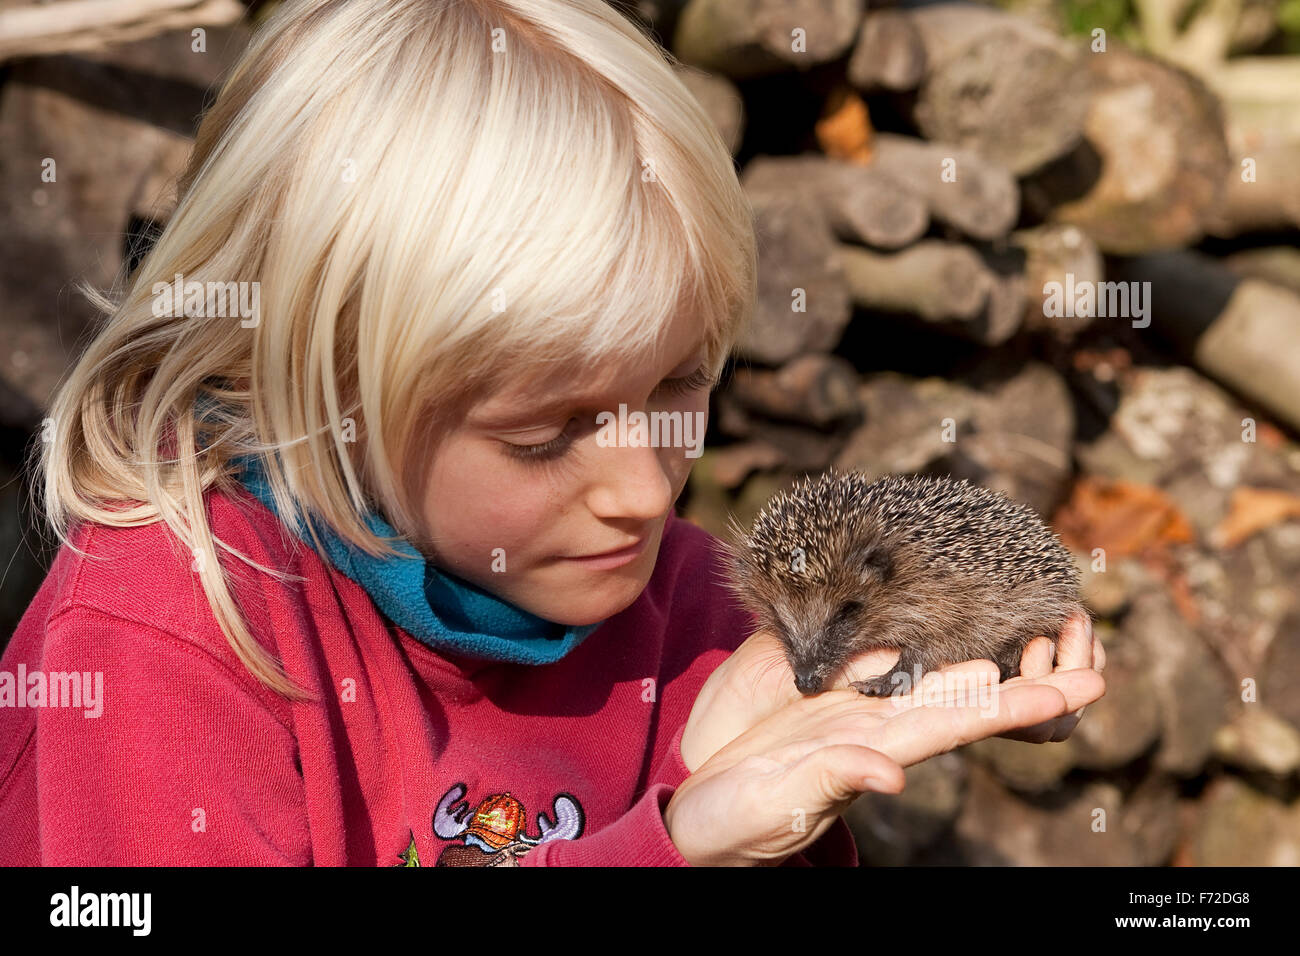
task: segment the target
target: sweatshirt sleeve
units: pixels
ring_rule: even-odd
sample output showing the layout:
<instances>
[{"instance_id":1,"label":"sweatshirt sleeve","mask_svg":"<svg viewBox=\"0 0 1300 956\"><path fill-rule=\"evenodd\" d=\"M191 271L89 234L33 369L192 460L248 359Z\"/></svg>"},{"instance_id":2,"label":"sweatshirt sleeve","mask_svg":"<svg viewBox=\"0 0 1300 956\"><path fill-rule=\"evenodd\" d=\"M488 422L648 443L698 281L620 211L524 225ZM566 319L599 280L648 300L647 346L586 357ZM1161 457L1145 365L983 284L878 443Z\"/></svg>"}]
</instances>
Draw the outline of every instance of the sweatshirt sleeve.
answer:
<instances>
[{"instance_id":1,"label":"sweatshirt sleeve","mask_svg":"<svg viewBox=\"0 0 1300 956\"><path fill-rule=\"evenodd\" d=\"M652 785L625 815L597 832L574 840L559 840L543 844L522 857L520 864L524 866L689 866L669 837L663 819L663 812L675 789L661 783Z\"/></svg>"},{"instance_id":2,"label":"sweatshirt sleeve","mask_svg":"<svg viewBox=\"0 0 1300 956\"><path fill-rule=\"evenodd\" d=\"M305 865L311 863L306 803L293 732L220 659L176 635L88 608L74 607L54 618L48 627L43 665L45 673L78 672L95 687L99 698L95 708L42 707L37 717L37 797L41 862L47 865Z\"/></svg>"}]
</instances>

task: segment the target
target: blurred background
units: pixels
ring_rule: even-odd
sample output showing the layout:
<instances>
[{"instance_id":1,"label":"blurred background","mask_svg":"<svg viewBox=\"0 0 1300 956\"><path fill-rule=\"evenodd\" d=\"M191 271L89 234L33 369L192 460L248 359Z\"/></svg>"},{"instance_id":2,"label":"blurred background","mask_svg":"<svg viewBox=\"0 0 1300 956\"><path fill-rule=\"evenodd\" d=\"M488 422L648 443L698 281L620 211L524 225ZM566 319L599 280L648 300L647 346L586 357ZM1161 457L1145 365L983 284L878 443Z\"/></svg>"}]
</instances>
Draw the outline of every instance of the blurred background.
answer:
<instances>
[{"instance_id":1,"label":"blurred background","mask_svg":"<svg viewBox=\"0 0 1300 956\"><path fill-rule=\"evenodd\" d=\"M678 57L680 72L731 149L755 211L761 257L759 312L713 401L709 440L679 507L692 522L721 535L729 514L747 523L770 495L802 475L828 468L955 475L1003 491L1037 509L1076 555L1108 657L1107 690L1068 742L1041 746L991 739L911 768L903 795L863 797L849 814L865 864L1300 865L1300 0L1027 0L996 5L807 0L644 0L614 4ZM234 0L0 0L0 645L10 637L51 556L22 468L52 392L94 325L74 282L118 286L167 220L197 122L222 75L275 4Z\"/></svg>"}]
</instances>

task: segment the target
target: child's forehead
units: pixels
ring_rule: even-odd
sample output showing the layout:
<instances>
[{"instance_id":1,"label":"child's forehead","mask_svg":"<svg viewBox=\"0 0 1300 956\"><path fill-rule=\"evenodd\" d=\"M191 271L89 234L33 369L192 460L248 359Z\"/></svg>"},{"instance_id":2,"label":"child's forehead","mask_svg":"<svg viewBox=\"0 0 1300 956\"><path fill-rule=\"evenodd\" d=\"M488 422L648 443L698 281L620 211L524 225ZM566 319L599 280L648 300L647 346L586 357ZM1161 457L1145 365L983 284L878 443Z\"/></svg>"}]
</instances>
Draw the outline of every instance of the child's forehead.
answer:
<instances>
[{"instance_id":1,"label":"child's forehead","mask_svg":"<svg viewBox=\"0 0 1300 956\"><path fill-rule=\"evenodd\" d=\"M701 358L706 345L705 337L698 333L689 340L676 337L660 340L655 346L629 352L559 360L501 376L498 385L482 394L474 404L470 418L482 422L508 422L515 418L537 418L552 408L574 407L597 402L638 379L645 379L653 384L675 372L683 365Z\"/></svg>"}]
</instances>

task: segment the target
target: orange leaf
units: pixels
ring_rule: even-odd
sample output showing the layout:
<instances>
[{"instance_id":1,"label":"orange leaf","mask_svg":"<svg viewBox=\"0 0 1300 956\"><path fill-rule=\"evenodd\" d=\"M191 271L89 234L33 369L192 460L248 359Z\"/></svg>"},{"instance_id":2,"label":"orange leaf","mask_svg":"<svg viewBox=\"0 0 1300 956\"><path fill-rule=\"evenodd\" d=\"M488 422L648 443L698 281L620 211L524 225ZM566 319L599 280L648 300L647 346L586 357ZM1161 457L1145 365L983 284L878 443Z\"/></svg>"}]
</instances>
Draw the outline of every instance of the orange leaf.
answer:
<instances>
[{"instance_id":1,"label":"orange leaf","mask_svg":"<svg viewBox=\"0 0 1300 956\"><path fill-rule=\"evenodd\" d=\"M1300 496L1281 490L1265 488L1240 487L1233 490L1228 512L1213 531L1211 541L1217 548L1234 548L1256 533L1281 522L1293 518L1300 518Z\"/></svg>"},{"instance_id":2,"label":"orange leaf","mask_svg":"<svg viewBox=\"0 0 1300 956\"><path fill-rule=\"evenodd\" d=\"M853 91L841 88L833 93L829 100L827 110L815 125L815 135L824 153L828 156L865 165L871 160L872 127L866 102Z\"/></svg>"},{"instance_id":3,"label":"orange leaf","mask_svg":"<svg viewBox=\"0 0 1300 956\"><path fill-rule=\"evenodd\" d=\"M1127 481L1087 476L1075 483L1070 499L1058 510L1053 522L1067 546L1086 553L1101 547L1110 556L1134 555L1170 544L1193 542L1194 534L1190 523L1169 497L1156 487Z\"/></svg>"}]
</instances>

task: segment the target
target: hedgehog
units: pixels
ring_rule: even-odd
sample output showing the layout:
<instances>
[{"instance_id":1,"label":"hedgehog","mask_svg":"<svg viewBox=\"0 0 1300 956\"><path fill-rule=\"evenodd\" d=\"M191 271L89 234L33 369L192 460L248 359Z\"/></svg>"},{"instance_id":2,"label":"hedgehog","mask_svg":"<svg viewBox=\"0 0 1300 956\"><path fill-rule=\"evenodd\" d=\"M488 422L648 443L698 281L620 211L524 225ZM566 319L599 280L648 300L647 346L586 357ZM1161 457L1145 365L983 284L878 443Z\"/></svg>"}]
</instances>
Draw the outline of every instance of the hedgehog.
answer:
<instances>
[{"instance_id":1,"label":"hedgehog","mask_svg":"<svg viewBox=\"0 0 1300 956\"><path fill-rule=\"evenodd\" d=\"M865 696L886 696L905 681L965 660L989 659L998 665L1001 681L1017 675L1024 646L1038 634L1055 639L1071 616L1087 613L1079 595L1079 574L1069 553L1033 510L995 491L956 478L892 475L873 481L859 473L831 470L772 497L746 532L731 518L730 541L720 541L730 590L783 645L799 691L806 695L821 692L855 655L874 648L898 648L899 660L887 673L851 685Z\"/></svg>"}]
</instances>

